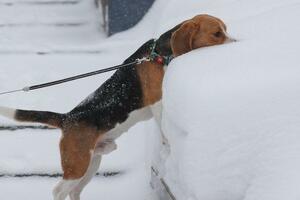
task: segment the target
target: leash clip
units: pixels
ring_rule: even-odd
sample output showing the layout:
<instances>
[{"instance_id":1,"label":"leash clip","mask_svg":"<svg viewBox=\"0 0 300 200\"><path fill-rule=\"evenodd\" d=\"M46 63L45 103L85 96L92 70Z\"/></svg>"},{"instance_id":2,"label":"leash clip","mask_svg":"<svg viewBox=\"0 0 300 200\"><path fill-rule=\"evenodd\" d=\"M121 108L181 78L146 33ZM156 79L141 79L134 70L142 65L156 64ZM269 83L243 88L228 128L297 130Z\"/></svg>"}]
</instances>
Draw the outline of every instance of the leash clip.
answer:
<instances>
[{"instance_id":1,"label":"leash clip","mask_svg":"<svg viewBox=\"0 0 300 200\"><path fill-rule=\"evenodd\" d=\"M151 58L149 57L144 57L140 59L138 59L140 58L136 59L137 64L142 64L140 63L151 61Z\"/></svg>"},{"instance_id":2,"label":"leash clip","mask_svg":"<svg viewBox=\"0 0 300 200\"><path fill-rule=\"evenodd\" d=\"M28 87L24 87L22 90L22 91L26 92L30 91L30 87L26 86Z\"/></svg>"}]
</instances>

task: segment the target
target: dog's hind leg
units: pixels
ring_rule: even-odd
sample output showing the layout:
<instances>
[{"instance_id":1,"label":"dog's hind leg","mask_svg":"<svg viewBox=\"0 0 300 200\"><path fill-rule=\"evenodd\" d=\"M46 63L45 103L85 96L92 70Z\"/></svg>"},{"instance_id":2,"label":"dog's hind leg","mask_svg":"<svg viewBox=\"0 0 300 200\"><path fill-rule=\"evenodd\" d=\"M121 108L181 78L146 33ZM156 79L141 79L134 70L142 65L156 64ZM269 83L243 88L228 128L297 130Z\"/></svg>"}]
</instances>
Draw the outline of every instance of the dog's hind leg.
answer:
<instances>
[{"instance_id":1,"label":"dog's hind leg","mask_svg":"<svg viewBox=\"0 0 300 200\"><path fill-rule=\"evenodd\" d=\"M88 184L96 173L100 165L102 156L94 154L91 159L91 161L87 171L83 178L80 181L77 186L73 188L71 192L69 194L71 200L80 200L80 195L85 186Z\"/></svg>"},{"instance_id":2,"label":"dog's hind leg","mask_svg":"<svg viewBox=\"0 0 300 200\"><path fill-rule=\"evenodd\" d=\"M104 142L100 142L95 145L95 149L92 155L90 163L88 168L85 174L76 187L73 188L69 195L71 200L80 200L80 195L85 186L89 183L96 173L100 165L102 156L111 152L117 148L117 146L114 141L102 141Z\"/></svg>"},{"instance_id":3,"label":"dog's hind leg","mask_svg":"<svg viewBox=\"0 0 300 200\"><path fill-rule=\"evenodd\" d=\"M93 152L89 166L85 174L76 187L73 188L69 195L71 200L80 200L80 195L85 186L89 183L96 173L100 165L102 156L111 152L117 148L117 146L114 141L106 141L101 143L101 142L96 144L94 152Z\"/></svg>"},{"instance_id":4,"label":"dog's hind leg","mask_svg":"<svg viewBox=\"0 0 300 200\"><path fill-rule=\"evenodd\" d=\"M69 152L74 156L65 156L66 152L63 153L62 160L62 164L64 173L63 176L63 180L60 181L54 189L53 192L54 200L65 200L68 195L77 187L84 178L84 175L87 173L90 160L90 153L86 154L82 154L81 152L71 151Z\"/></svg>"},{"instance_id":5,"label":"dog's hind leg","mask_svg":"<svg viewBox=\"0 0 300 200\"><path fill-rule=\"evenodd\" d=\"M80 180L67 180L63 179L57 184L53 191L53 194L54 200L65 200L67 196L73 189L75 187L79 184Z\"/></svg>"},{"instance_id":6,"label":"dog's hind leg","mask_svg":"<svg viewBox=\"0 0 300 200\"><path fill-rule=\"evenodd\" d=\"M64 200L71 192L76 191L76 187L78 187L83 179L88 172L90 164L93 163L93 157L92 151L94 148L99 134L92 129L92 128L81 126L77 125L73 126L67 130L64 131L60 144L61 162L64 174L63 175L63 179L55 188L53 192L54 200ZM100 159L96 160L95 159L95 163L100 163ZM75 192L71 196L77 198ZM97 167L100 165L98 164Z\"/></svg>"}]
</instances>

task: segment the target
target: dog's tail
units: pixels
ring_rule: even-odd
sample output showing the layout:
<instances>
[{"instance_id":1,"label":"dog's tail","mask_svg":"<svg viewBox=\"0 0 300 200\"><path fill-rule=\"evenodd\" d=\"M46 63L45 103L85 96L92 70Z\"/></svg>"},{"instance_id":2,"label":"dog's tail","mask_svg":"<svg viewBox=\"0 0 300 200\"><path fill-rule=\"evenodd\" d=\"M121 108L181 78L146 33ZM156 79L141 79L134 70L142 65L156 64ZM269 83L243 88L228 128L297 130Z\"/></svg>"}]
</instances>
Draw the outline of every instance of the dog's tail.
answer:
<instances>
[{"instance_id":1,"label":"dog's tail","mask_svg":"<svg viewBox=\"0 0 300 200\"><path fill-rule=\"evenodd\" d=\"M0 106L0 115L12 119L22 122L34 122L46 124L57 128L62 128L64 116L66 115L57 113L45 111L38 111L26 110L14 109Z\"/></svg>"}]
</instances>

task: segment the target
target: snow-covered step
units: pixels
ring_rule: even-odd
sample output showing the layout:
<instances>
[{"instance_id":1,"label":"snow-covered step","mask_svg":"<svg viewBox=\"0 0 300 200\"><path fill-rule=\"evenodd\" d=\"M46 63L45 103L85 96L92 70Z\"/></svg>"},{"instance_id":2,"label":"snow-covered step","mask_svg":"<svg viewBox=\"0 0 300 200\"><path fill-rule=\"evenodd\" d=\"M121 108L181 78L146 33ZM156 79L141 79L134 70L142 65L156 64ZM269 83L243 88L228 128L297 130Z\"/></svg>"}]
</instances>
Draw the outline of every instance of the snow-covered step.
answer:
<instances>
[{"instance_id":1,"label":"snow-covered step","mask_svg":"<svg viewBox=\"0 0 300 200\"><path fill-rule=\"evenodd\" d=\"M0 124L0 131L13 131L29 129L32 130L53 130L55 129L44 125L22 125L14 124L16 125L12 124Z\"/></svg>"},{"instance_id":2,"label":"snow-covered step","mask_svg":"<svg viewBox=\"0 0 300 200\"><path fill-rule=\"evenodd\" d=\"M88 47L89 46L93 46L100 42L105 37L104 33L101 33L96 25L92 23L88 24L83 24L76 26L55 26L45 25L26 27L23 26L7 27L0 28L0 53L11 53L42 52L46 53L53 52L57 53L62 52L66 52L90 51L94 52L96 50Z\"/></svg>"},{"instance_id":3,"label":"snow-covered step","mask_svg":"<svg viewBox=\"0 0 300 200\"><path fill-rule=\"evenodd\" d=\"M50 55L71 55L96 54L101 54L103 51L100 49L93 47L92 46L91 50L89 46L87 49L77 47L72 49L66 49L62 47L61 48L56 46L55 49L27 49L25 48L20 50L18 49L19 50L12 49L14 50L4 49L0 49L0 55L21 55L19 54L26 55L37 55L41 56Z\"/></svg>"},{"instance_id":4,"label":"snow-covered step","mask_svg":"<svg viewBox=\"0 0 300 200\"><path fill-rule=\"evenodd\" d=\"M124 199L139 200L154 200L156 199L148 184L145 172L141 170L137 170L139 171L134 171L129 174L124 174L119 176L107 178L101 176L95 177L92 180L84 190L81 197L82 199L95 200L103 199L116 200ZM36 200L40 199L45 200L52 200L52 190L59 180L55 178L0 178L1 198L3 200L14 200L27 199L31 199Z\"/></svg>"},{"instance_id":5,"label":"snow-covered step","mask_svg":"<svg viewBox=\"0 0 300 200\"><path fill-rule=\"evenodd\" d=\"M61 130L57 129L51 129L47 130L43 129L23 129L15 131L5 130L0 131L1 140L0 141L0 177L3 175L7 175L12 176L18 174L22 175L39 174L53 174L62 173L60 163L59 142L61 135ZM145 140L145 133L142 134L143 126L138 126L133 129L141 132L141 134L137 135L133 133L127 133L127 137L120 138L118 141L119 148L108 156L104 156L102 165L99 170L100 174L107 173L116 173L125 174L130 173L138 167L144 164L136 162L144 156L143 151L136 151L136 147L140 145L140 141Z\"/></svg>"},{"instance_id":6,"label":"snow-covered step","mask_svg":"<svg viewBox=\"0 0 300 200\"><path fill-rule=\"evenodd\" d=\"M84 0L3 0L0 2L5 3L19 3L26 2L24 3L29 2L46 2L44 3L49 2L71 2L75 1L80 2Z\"/></svg>"},{"instance_id":7,"label":"snow-covered step","mask_svg":"<svg viewBox=\"0 0 300 200\"><path fill-rule=\"evenodd\" d=\"M50 130L46 131L34 130L24 130L20 131L0 131L1 138L0 143L0 177L1 199L18 200L23 196L30 197L30 199L52 199L51 192L53 188L61 178L60 174L56 177L56 173L61 173L58 148L60 134L58 130ZM127 137L120 138L118 142L120 148L108 156L105 155L100 167L98 176L94 177L82 195L83 199L87 199L96 200L100 197L112 200L117 200L125 197L127 199L144 199L147 193L147 199L156 199L148 184L148 171L144 167L144 163L140 161L144 158L143 146L141 146L141 141L146 141L146 134L141 131L145 127L140 127L137 132L127 133ZM22 177L1 176L1 174L20 174L18 175L27 174L39 174L46 175L43 177L36 176ZM106 172L118 172L118 174L111 174ZM53 175L51 179L47 174ZM115 188L119 188L117 193ZM135 150L139 147L139 151ZM131 185L129 190L128 185Z\"/></svg>"},{"instance_id":8,"label":"snow-covered step","mask_svg":"<svg viewBox=\"0 0 300 200\"><path fill-rule=\"evenodd\" d=\"M61 20L63 21L53 22L34 22L16 23L0 23L0 28L13 28L17 27L18 28L29 28L39 26L54 26L58 28L61 27L66 27L81 26L89 23L86 21L77 21Z\"/></svg>"},{"instance_id":9,"label":"snow-covered step","mask_svg":"<svg viewBox=\"0 0 300 200\"><path fill-rule=\"evenodd\" d=\"M89 12L92 8L93 5L90 5L86 3L81 3L74 5L64 5L42 6L37 4L30 6L9 6L11 7L0 6L0 27L6 26L18 25L22 26L23 22L25 27L31 24L56 24L71 23L73 24L94 21L97 13Z\"/></svg>"},{"instance_id":10,"label":"snow-covered step","mask_svg":"<svg viewBox=\"0 0 300 200\"><path fill-rule=\"evenodd\" d=\"M58 130L23 130L19 131L1 131L1 139L0 143L2 147L0 148L2 152L1 154L2 158L0 162L0 174L10 174L33 173L56 173L61 171L59 164L60 161L58 148L57 146L59 141L60 135ZM36 141L33 144L32 141Z\"/></svg>"},{"instance_id":11,"label":"snow-covered step","mask_svg":"<svg viewBox=\"0 0 300 200\"><path fill-rule=\"evenodd\" d=\"M5 0L0 2L0 6L5 6L22 5L73 5L78 3L82 1L80 0Z\"/></svg>"},{"instance_id":12,"label":"snow-covered step","mask_svg":"<svg viewBox=\"0 0 300 200\"><path fill-rule=\"evenodd\" d=\"M0 54L19 54L26 53L45 54L74 53L99 53L99 51L93 47L98 44L106 36L101 29L99 12L95 6L94 0L13 0L6 0L0 3ZM4 6L10 4L12 6Z\"/></svg>"}]
</instances>

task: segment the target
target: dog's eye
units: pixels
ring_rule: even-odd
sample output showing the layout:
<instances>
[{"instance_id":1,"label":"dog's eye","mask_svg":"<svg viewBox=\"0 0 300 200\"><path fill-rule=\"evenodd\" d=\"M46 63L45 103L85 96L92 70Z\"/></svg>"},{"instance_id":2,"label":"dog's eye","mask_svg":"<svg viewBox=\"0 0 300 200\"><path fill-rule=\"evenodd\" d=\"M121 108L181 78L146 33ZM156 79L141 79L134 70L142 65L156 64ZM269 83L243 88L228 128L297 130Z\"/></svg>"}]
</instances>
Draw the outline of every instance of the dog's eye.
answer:
<instances>
[{"instance_id":1,"label":"dog's eye","mask_svg":"<svg viewBox=\"0 0 300 200\"><path fill-rule=\"evenodd\" d=\"M222 33L223 32L219 31L215 33L214 32L214 36L218 38L222 36Z\"/></svg>"}]
</instances>

